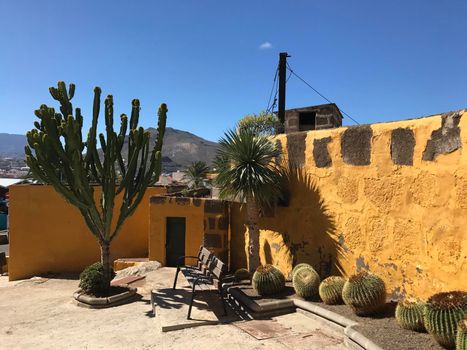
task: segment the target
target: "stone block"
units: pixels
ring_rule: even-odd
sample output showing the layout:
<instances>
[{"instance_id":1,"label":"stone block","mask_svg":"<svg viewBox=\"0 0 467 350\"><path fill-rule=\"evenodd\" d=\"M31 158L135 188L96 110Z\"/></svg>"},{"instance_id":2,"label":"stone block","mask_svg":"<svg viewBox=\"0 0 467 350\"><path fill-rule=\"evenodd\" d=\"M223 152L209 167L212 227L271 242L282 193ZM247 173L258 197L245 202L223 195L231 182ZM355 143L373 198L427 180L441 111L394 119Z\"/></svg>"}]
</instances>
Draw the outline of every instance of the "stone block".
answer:
<instances>
[{"instance_id":1,"label":"stone block","mask_svg":"<svg viewBox=\"0 0 467 350\"><path fill-rule=\"evenodd\" d=\"M289 163L291 166L300 167L304 166L306 157L305 155L306 145L306 136L307 136L306 132L296 132L298 133L287 134L287 150Z\"/></svg>"},{"instance_id":2,"label":"stone block","mask_svg":"<svg viewBox=\"0 0 467 350\"><path fill-rule=\"evenodd\" d=\"M315 163L318 168L322 168L329 167L332 165L332 160L328 151L327 145L331 142L331 137L325 137L327 138L316 139L314 140L313 145L313 155Z\"/></svg>"},{"instance_id":3,"label":"stone block","mask_svg":"<svg viewBox=\"0 0 467 350\"><path fill-rule=\"evenodd\" d=\"M422 159L426 161L434 161L438 155L451 153L462 147L459 124L461 117L460 112L456 112L452 113L448 113L441 116L442 120L442 127L432 132L430 141L429 139L422 156Z\"/></svg>"},{"instance_id":4,"label":"stone block","mask_svg":"<svg viewBox=\"0 0 467 350\"><path fill-rule=\"evenodd\" d=\"M176 197L175 199L175 203L179 205L189 205L191 201L191 199L186 197Z\"/></svg>"},{"instance_id":5,"label":"stone block","mask_svg":"<svg viewBox=\"0 0 467 350\"><path fill-rule=\"evenodd\" d=\"M150 199L150 203L153 204L165 204L167 201L167 197L161 196L152 196Z\"/></svg>"},{"instance_id":6,"label":"stone block","mask_svg":"<svg viewBox=\"0 0 467 350\"><path fill-rule=\"evenodd\" d=\"M223 201L219 200L205 200L204 210L206 214L207 213L220 214L224 213L225 209L225 204Z\"/></svg>"},{"instance_id":7,"label":"stone block","mask_svg":"<svg viewBox=\"0 0 467 350\"><path fill-rule=\"evenodd\" d=\"M358 126L356 127L350 127L343 132L341 139L341 151L342 157L345 163L358 166L370 165L371 161L371 141L373 133L370 126Z\"/></svg>"},{"instance_id":8,"label":"stone block","mask_svg":"<svg viewBox=\"0 0 467 350\"><path fill-rule=\"evenodd\" d=\"M391 157L394 164L401 165L413 165L413 158L415 143L415 139L414 134L412 130L408 128L398 128L391 131Z\"/></svg>"},{"instance_id":9,"label":"stone block","mask_svg":"<svg viewBox=\"0 0 467 350\"><path fill-rule=\"evenodd\" d=\"M218 248L222 248L222 236L216 233L213 234L209 233L205 233L204 235L203 244L205 247Z\"/></svg>"}]
</instances>

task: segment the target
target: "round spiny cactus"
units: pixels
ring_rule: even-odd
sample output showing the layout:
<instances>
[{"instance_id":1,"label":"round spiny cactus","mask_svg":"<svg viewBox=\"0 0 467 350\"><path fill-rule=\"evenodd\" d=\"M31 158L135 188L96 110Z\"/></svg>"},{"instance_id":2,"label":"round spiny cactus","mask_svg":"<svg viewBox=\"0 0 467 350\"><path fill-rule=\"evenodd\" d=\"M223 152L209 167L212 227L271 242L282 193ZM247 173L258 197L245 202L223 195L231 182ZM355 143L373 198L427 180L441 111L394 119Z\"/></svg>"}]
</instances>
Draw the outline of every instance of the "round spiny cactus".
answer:
<instances>
[{"instance_id":1,"label":"round spiny cactus","mask_svg":"<svg viewBox=\"0 0 467 350\"><path fill-rule=\"evenodd\" d=\"M456 335L458 324L464 317L467 312L467 292L457 291L450 291L436 294L430 297L426 304L424 314L424 321L426 329L430 335L432 335L439 344L446 348L454 348L456 341Z\"/></svg>"},{"instance_id":2,"label":"round spiny cactus","mask_svg":"<svg viewBox=\"0 0 467 350\"><path fill-rule=\"evenodd\" d=\"M459 321L457 329L456 344L456 350L467 350L467 314L465 314L463 319Z\"/></svg>"},{"instance_id":3,"label":"round spiny cactus","mask_svg":"<svg viewBox=\"0 0 467 350\"><path fill-rule=\"evenodd\" d=\"M296 265L293 269L291 273L292 278L293 280L293 277L296 271L302 267L306 266L307 267L313 267L309 264L305 263L300 263Z\"/></svg>"},{"instance_id":4,"label":"round spiny cactus","mask_svg":"<svg viewBox=\"0 0 467 350\"><path fill-rule=\"evenodd\" d=\"M330 305L338 304L342 304L342 292L344 285L346 281L343 277L339 276L329 276L320 283L319 290L319 295L323 302Z\"/></svg>"},{"instance_id":5,"label":"round spiny cactus","mask_svg":"<svg viewBox=\"0 0 467 350\"><path fill-rule=\"evenodd\" d=\"M395 316L396 320L401 327L405 329L421 332L425 331L423 316L425 306L425 302L415 301L403 300L398 302L395 312Z\"/></svg>"},{"instance_id":6,"label":"round spiny cactus","mask_svg":"<svg viewBox=\"0 0 467 350\"><path fill-rule=\"evenodd\" d=\"M258 267L253 275L252 280L253 288L257 291L259 295L270 295L278 293L282 291L285 287L285 277L279 269L272 265L266 264Z\"/></svg>"},{"instance_id":7,"label":"round spiny cactus","mask_svg":"<svg viewBox=\"0 0 467 350\"><path fill-rule=\"evenodd\" d=\"M295 291L297 295L305 299L312 298L318 295L318 291L320 282L320 278L318 274L312 267L308 265L309 266L302 266L295 271L292 282Z\"/></svg>"},{"instance_id":8,"label":"round spiny cactus","mask_svg":"<svg viewBox=\"0 0 467 350\"><path fill-rule=\"evenodd\" d=\"M240 268L235 271L234 276L235 280L238 281L246 280L250 280L251 276L249 271L248 270L244 268Z\"/></svg>"},{"instance_id":9,"label":"round spiny cactus","mask_svg":"<svg viewBox=\"0 0 467 350\"><path fill-rule=\"evenodd\" d=\"M362 316L370 315L382 308L386 301L386 293L384 281L376 275L366 271L363 271L350 277L348 281L344 285L342 293L342 297L345 304L351 306L356 314Z\"/></svg>"}]
</instances>

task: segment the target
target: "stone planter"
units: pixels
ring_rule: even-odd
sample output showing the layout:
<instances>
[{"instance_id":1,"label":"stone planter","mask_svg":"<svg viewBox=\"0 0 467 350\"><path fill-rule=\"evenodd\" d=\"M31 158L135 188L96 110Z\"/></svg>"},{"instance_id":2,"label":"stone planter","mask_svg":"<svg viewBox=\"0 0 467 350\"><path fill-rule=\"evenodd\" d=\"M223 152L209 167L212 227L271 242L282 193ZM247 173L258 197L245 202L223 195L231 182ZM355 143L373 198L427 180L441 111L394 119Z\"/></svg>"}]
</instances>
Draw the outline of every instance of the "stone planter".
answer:
<instances>
[{"instance_id":1,"label":"stone planter","mask_svg":"<svg viewBox=\"0 0 467 350\"><path fill-rule=\"evenodd\" d=\"M133 287L126 287L126 290L120 293L107 297L97 297L86 294L80 289L76 291L73 295L74 300L75 300L77 305L81 307L92 308L97 309L111 307L124 304L129 302L135 299L137 294L136 295L137 289Z\"/></svg>"}]
</instances>

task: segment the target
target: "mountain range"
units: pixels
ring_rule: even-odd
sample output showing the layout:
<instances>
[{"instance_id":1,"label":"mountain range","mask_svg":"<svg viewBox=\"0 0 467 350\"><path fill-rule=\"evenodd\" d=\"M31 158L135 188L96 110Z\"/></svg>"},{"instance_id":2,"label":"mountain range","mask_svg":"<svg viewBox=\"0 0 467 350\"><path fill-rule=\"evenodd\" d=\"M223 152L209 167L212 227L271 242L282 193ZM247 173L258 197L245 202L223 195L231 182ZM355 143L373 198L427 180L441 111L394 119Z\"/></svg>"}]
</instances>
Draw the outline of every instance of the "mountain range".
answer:
<instances>
[{"instance_id":1,"label":"mountain range","mask_svg":"<svg viewBox=\"0 0 467 350\"><path fill-rule=\"evenodd\" d=\"M203 161L210 165L215 157L218 144L204 139L191 133L173 128L167 127L164 136L162 154L162 166L163 172L171 172L185 169L192 161ZM23 135L0 133L0 157L24 158L24 146L26 143L26 137ZM149 146L153 148L157 133L157 129L150 128L146 130L149 131L151 136ZM126 155L127 151L127 144L125 143L122 150Z\"/></svg>"}]
</instances>

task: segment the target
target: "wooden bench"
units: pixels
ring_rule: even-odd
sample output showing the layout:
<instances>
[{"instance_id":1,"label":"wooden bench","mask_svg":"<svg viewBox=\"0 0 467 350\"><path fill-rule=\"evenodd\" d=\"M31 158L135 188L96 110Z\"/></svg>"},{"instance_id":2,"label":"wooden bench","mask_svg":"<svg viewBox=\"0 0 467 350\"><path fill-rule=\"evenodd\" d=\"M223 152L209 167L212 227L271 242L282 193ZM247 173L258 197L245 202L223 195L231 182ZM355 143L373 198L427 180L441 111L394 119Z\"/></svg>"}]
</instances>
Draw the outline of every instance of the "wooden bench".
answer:
<instances>
[{"instance_id":1,"label":"wooden bench","mask_svg":"<svg viewBox=\"0 0 467 350\"><path fill-rule=\"evenodd\" d=\"M173 289L176 289L176 285L178 273L180 272L184 275L192 290L191 298L188 312L187 319L191 318L192 307L196 293L201 292L215 292L219 294L223 306L224 314L227 314L226 306L223 293L222 285L226 277L226 265L206 249L207 248L201 247L197 257L190 257L193 258L197 258L198 262L197 266L178 266L175 277ZM210 253L206 255L206 251Z\"/></svg>"}]
</instances>

